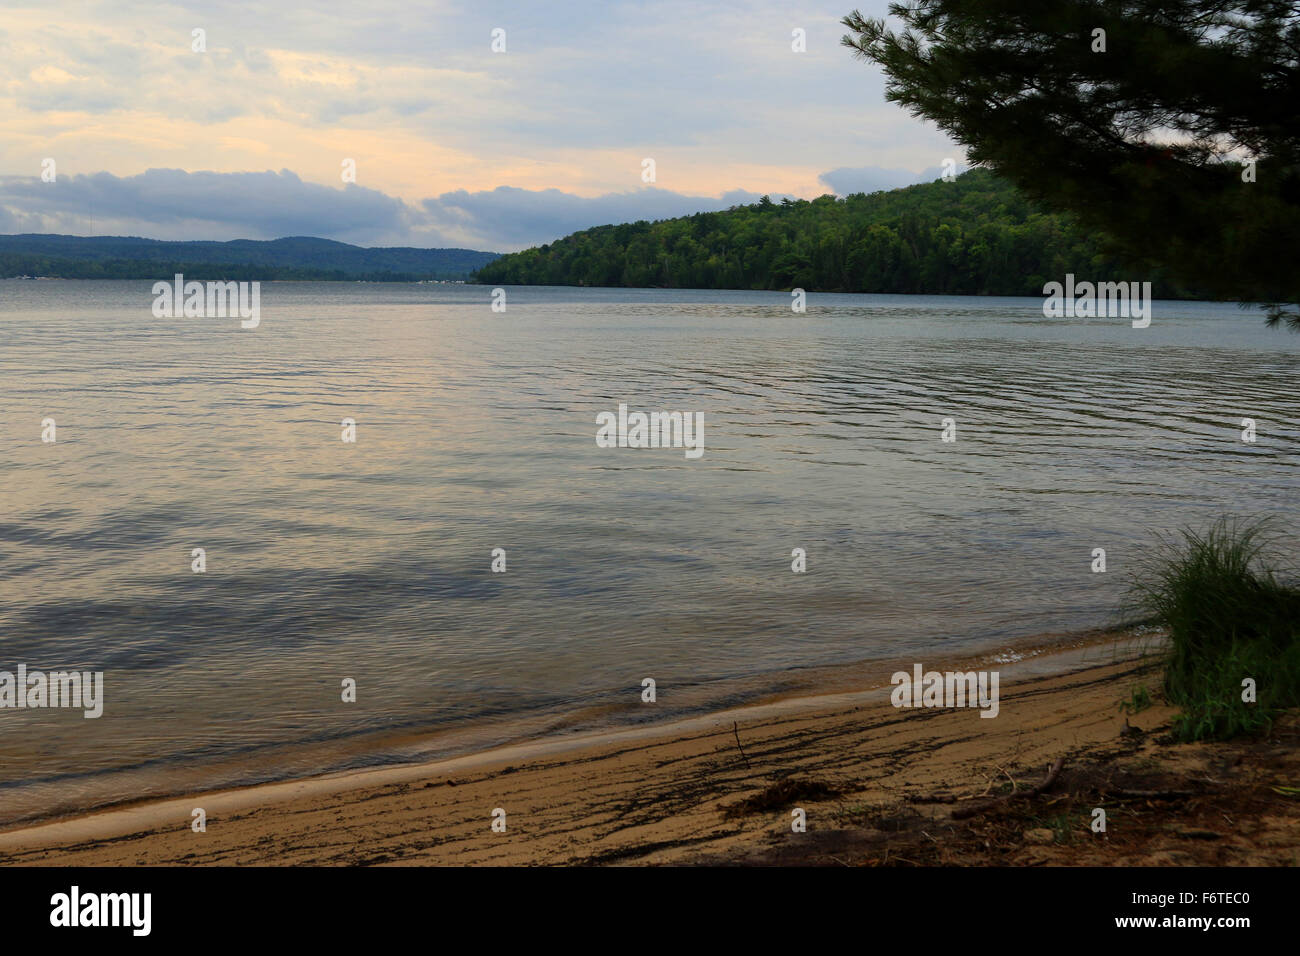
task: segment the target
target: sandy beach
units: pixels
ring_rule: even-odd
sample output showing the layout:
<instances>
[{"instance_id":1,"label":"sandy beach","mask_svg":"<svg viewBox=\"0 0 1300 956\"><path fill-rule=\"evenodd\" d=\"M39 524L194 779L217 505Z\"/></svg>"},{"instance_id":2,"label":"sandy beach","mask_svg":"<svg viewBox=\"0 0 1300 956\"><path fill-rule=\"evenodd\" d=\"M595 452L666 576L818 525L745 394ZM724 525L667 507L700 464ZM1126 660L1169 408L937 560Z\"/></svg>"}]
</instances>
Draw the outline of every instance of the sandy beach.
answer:
<instances>
[{"instance_id":1,"label":"sandy beach","mask_svg":"<svg viewBox=\"0 0 1300 956\"><path fill-rule=\"evenodd\" d=\"M888 686L791 698L661 725L547 739L448 760L362 771L144 803L0 833L0 863L11 865L559 865L737 863L857 864L1295 864L1300 861L1300 800L1276 789L1297 781L1296 721L1280 722L1267 740L1215 745L1175 745L1165 737L1173 711L1158 704L1133 715L1120 708L1137 686L1158 687L1157 663L1141 641L1113 637L1001 666L1001 707L997 719L981 719L978 709L908 709L891 706ZM1089 829L1097 806L1107 811L1106 833ZM806 814L806 832L792 832L792 810ZM191 828L196 807L206 814L206 833ZM497 809L505 811L504 832L492 829Z\"/></svg>"}]
</instances>

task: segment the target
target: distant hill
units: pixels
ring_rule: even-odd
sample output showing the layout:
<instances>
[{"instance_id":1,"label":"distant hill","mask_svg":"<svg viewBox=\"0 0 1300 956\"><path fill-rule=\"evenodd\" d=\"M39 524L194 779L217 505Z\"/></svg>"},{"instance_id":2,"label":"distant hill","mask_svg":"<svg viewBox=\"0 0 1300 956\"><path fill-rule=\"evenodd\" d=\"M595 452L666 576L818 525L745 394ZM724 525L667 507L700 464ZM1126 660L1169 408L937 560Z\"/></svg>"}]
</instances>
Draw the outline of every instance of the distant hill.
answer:
<instances>
[{"instance_id":1,"label":"distant hill","mask_svg":"<svg viewBox=\"0 0 1300 956\"><path fill-rule=\"evenodd\" d=\"M158 278L178 270L193 278L385 280L462 279L498 257L496 253L459 249L425 249L405 247L367 248L319 238L293 237L273 240L193 241L167 241L130 237L83 237L63 235L0 235L0 277L35 275L74 278Z\"/></svg>"},{"instance_id":2,"label":"distant hill","mask_svg":"<svg viewBox=\"0 0 1300 956\"><path fill-rule=\"evenodd\" d=\"M1010 184L979 168L948 182L940 181L867 194L774 202L765 197L758 203L660 221L602 226L577 232L555 242L499 257L476 271L475 281L497 285L513 284L779 290L799 287L809 291L883 293L1039 295L1046 280L1062 280L1067 271L1090 281L1151 280L1156 297L1194 296L1196 292L1169 282L1158 269L1126 264L1106 252L1099 237L1078 227L1070 218L1042 211Z\"/></svg>"}]
</instances>

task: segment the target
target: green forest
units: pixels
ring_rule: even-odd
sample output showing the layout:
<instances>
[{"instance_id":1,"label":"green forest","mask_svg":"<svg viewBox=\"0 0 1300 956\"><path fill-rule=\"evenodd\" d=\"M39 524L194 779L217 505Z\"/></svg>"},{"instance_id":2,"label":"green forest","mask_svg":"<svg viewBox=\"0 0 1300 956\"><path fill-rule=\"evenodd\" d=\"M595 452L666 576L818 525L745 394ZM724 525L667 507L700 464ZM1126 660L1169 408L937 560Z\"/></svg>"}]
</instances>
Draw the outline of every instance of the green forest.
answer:
<instances>
[{"instance_id":1,"label":"green forest","mask_svg":"<svg viewBox=\"0 0 1300 956\"><path fill-rule=\"evenodd\" d=\"M603 226L578 232L555 242L500 257L474 273L475 281L497 285L556 285L777 290L796 288L824 292L1020 295L1042 295L1043 284L1071 272L1090 281L1151 280L1156 297L1193 297L1196 291L1172 284L1160 270L1122 262L1105 251L1102 238L1079 228L1069 216L1042 211L1007 182L980 168L946 182L941 180L890 191L803 200L762 201L721 211L659 221Z\"/></svg>"},{"instance_id":2,"label":"green forest","mask_svg":"<svg viewBox=\"0 0 1300 956\"><path fill-rule=\"evenodd\" d=\"M365 248L330 240L308 237L290 237L267 241L252 240L176 242L130 237L85 237L51 234L0 235L0 277L29 276L89 279L158 279L180 272L193 279L379 281L462 280L473 270L497 257L495 253L458 249L423 249L404 247Z\"/></svg>"},{"instance_id":3,"label":"green forest","mask_svg":"<svg viewBox=\"0 0 1300 956\"><path fill-rule=\"evenodd\" d=\"M418 277L405 274L383 273L349 276L342 271L288 266L167 261L140 259L106 259L102 260L74 259L37 255L0 252L0 279L26 276L69 279L167 279L179 272L191 279L244 281L249 280L326 280L412 281Z\"/></svg>"}]
</instances>

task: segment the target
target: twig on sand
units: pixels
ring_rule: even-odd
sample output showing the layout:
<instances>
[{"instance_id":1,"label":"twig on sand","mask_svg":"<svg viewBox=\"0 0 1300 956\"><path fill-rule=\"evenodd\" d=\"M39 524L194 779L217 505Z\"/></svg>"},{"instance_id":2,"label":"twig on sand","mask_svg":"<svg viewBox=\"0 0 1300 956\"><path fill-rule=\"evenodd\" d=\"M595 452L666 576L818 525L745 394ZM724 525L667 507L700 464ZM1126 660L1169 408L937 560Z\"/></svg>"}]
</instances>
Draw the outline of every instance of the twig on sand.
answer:
<instances>
[{"instance_id":1,"label":"twig on sand","mask_svg":"<svg viewBox=\"0 0 1300 956\"><path fill-rule=\"evenodd\" d=\"M752 766L741 744L738 732L738 726L737 722L733 721L733 733L735 737L737 745L748 769L752 769Z\"/></svg>"},{"instance_id":2,"label":"twig on sand","mask_svg":"<svg viewBox=\"0 0 1300 956\"><path fill-rule=\"evenodd\" d=\"M1063 767L1065 758L1063 754L1055 760L1050 769L1047 776L1042 783L1030 791L1030 795L1038 795L1050 787L1055 781Z\"/></svg>"},{"instance_id":3,"label":"twig on sand","mask_svg":"<svg viewBox=\"0 0 1300 956\"><path fill-rule=\"evenodd\" d=\"M1000 770L1008 779L1011 782L1014 794L1018 789L1018 784L1005 769L1000 766L996 766L996 769Z\"/></svg>"},{"instance_id":4,"label":"twig on sand","mask_svg":"<svg viewBox=\"0 0 1300 956\"><path fill-rule=\"evenodd\" d=\"M1002 803L1016 799L1028 798L1039 795L1050 787L1056 780L1064 764L1065 758L1063 754L1055 760L1043 781L1032 789L1021 791L1014 791L976 806L964 807L955 809L952 814L952 819L963 819L980 814Z\"/></svg>"}]
</instances>

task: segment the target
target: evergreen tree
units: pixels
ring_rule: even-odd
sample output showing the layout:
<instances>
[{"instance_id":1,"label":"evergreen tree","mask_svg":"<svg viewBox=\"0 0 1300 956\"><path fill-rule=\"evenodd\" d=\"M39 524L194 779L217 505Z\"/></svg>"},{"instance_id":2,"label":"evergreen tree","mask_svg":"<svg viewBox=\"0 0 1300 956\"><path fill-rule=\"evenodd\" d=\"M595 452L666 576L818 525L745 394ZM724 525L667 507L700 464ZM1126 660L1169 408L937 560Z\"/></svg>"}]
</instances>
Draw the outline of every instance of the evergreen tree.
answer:
<instances>
[{"instance_id":1,"label":"evergreen tree","mask_svg":"<svg viewBox=\"0 0 1300 956\"><path fill-rule=\"evenodd\" d=\"M1051 211L1072 213L1086 227L1104 233L1110 250L1223 297L1268 303L1271 325L1283 318L1300 330L1300 271L1293 263L1300 240L1300 9L1290 0L916 0L889 7L901 30L855 12L842 21L852 31L842 42L882 67L887 77L886 98L931 121L965 147L969 161L991 168Z\"/></svg>"}]
</instances>

